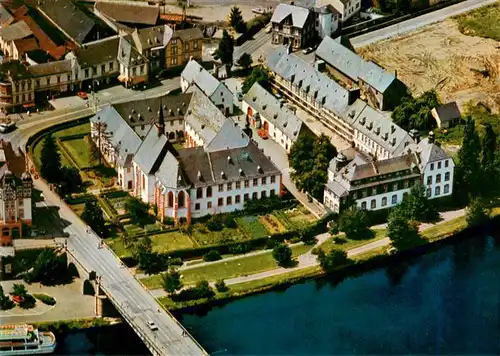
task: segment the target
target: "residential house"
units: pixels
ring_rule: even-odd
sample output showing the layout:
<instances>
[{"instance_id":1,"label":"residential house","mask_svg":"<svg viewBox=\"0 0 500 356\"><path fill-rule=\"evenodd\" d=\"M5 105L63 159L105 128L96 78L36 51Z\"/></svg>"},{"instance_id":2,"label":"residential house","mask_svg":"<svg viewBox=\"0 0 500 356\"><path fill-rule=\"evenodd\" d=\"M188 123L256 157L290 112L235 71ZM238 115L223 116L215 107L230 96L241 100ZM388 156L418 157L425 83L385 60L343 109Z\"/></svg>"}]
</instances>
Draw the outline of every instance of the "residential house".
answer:
<instances>
[{"instance_id":1,"label":"residential house","mask_svg":"<svg viewBox=\"0 0 500 356\"><path fill-rule=\"evenodd\" d=\"M184 117L187 113L192 96L191 92L174 96L168 95L164 95L152 98L137 100L114 104L113 107L133 130L134 130L141 139L145 138L150 129L158 119L160 107L163 112L165 123L165 135L169 141L175 141L179 138L183 138L185 126L184 123Z\"/></svg>"},{"instance_id":2,"label":"residential house","mask_svg":"<svg viewBox=\"0 0 500 356\"><path fill-rule=\"evenodd\" d=\"M133 28L141 28L154 26L158 24L159 20L160 8L157 6L151 6L147 4L140 4L136 2L132 3L109 2L99 1L95 3L93 12L110 27L117 32L125 26Z\"/></svg>"},{"instance_id":3,"label":"residential house","mask_svg":"<svg viewBox=\"0 0 500 356\"><path fill-rule=\"evenodd\" d=\"M39 0L37 10L44 16L67 37L76 44L80 46L84 44L103 39L116 33L90 12L81 7L71 0Z\"/></svg>"},{"instance_id":4,"label":"residential house","mask_svg":"<svg viewBox=\"0 0 500 356\"><path fill-rule=\"evenodd\" d=\"M294 50L299 49L311 44L317 36L315 28L315 16L310 10L306 8L283 3L279 3L276 7L271 19L272 27L272 43L275 44L291 45Z\"/></svg>"},{"instance_id":5,"label":"residential house","mask_svg":"<svg viewBox=\"0 0 500 356\"><path fill-rule=\"evenodd\" d=\"M26 166L25 157L19 153L14 151L10 143L0 140L0 246L10 246L14 237L22 237L22 228L23 224L31 226L32 220L32 192L33 182L30 174L26 170Z\"/></svg>"},{"instance_id":6,"label":"residential house","mask_svg":"<svg viewBox=\"0 0 500 356\"><path fill-rule=\"evenodd\" d=\"M148 59L149 65L149 73L153 74L158 72L165 67L166 60L165 58L167 46L170 43L173 36L173 29L166 25L165 25L141 29L135 29L131 35L135 46L139 53Z\"/></svg>"},{"instance_id":7,"label":"residential house","mask_svg":"<svg viewBox=\"0 0 500 356\"><path fill-rule=\"evenodd\" d=\"M141 139L137 133L127 123L116 109L112 106L107 106L99 111L97 114L90 119L91 127L91 137L98 146L106 161L117 170L118 178L118 185L125 191L133 191L135 187L135 177L134 168L132 162L134 156L141 144Z\"/></svg>"},{"instance_id":8,"label":"residential house","mask_svg":"<svg viewBox=\"0 0 500 356\"><path fill-rule=\"evenodd\" d=\"M234 98L233 94L224 83L221 82L206 70L195 60L190 60L184 69L181 74L181 89L183 93L196 86L218 107L227 115L232 114L234 109Z\"/></svg>"},{"instance_id":9,"label":"residential house","mask_svg":"<svg viewBox=\"0 0 500 356\"><path fill-rule=\"evenodd\" d=\"M35 96L34 92L35 90L33 80L30 73L22 63L16 60L8 60L0 64L0 109L3 113L21 109L22 107L27 108L34 106Z\"/></svg>"},{"instance_id":10,"label":"residential house","mask_svg":"<svg viewBox=\"0 0 500 356\"><path fill-rule=\"evenodd\" d=\"M27 70L34 82L35 90L35 99L38 101L43 101L55 95L69 91L72 83L72 75L71 60L67 59L53 62L39 64L27 67Z\"/></svg>"},{"instance_id":11,"label":"residential house","mask_svg":"<svg viewBox=\"0 0 500 356\"><path fill-rule=\"evenodd\" d=\"M137 48L133 44L131 36L120 36L117 59L119 64L119 74L118 79L126 88L135 86L149 81L149 67L147 58L139 52Z\"/></svg>"},{"instance_id":12,"label":"residential house","mask_svg":"<svg viewBox=\"0 0 500 356\"><path fill-rule=\"evenodd\" d=\"M361 0L327 0L338 12L340 15L340 22L344 23L345 22L350 19L355 15L360 12L361 8Z\"/></svg>"},{"instance_id":13,"label":"residential house","mask_svg":"<svg viewBox=\"0 0 500 356\"><path fill-rule=\"evenodd\" d=\"M4 6L0 4L0 28L4 28L8 26L12 23L14 22L14 18L11 14Z\"/></svg>"},{"instance_id":14,"label":"residential house","mask_svg":"<svg viewBox=\"0 0 500 356\"><path fill-rule=\"evenodd\" d=\"M119 75L120 69L117 59L118 49L120 38L117 36L97 41L76 49L66 55L66 59L70 59L73 71L72 75L73 79L73 85L72 90L80 89L87 90L93 90L96 86L104 82L109 83Z\"/></svg>"},{"instance_id":15,"label":"residential house","mask_svg":"<svg viewBox=\"0 0 500 356\"><path fill-rule=\"evenodd\" d=\"M202 61L203 33L197 26L189 29L175 30L170 41L167 46L165 52L165 61L167 69L174 67L183 66L187 64L192 59L198 61Z\"/></svg>"},{"instance_id":16,"label":"residential house","mask_svg":"<svg viewBox=\"0 0 500 356\"><path fill-rule=\"evenodd\" d=\"M14 41L18 41L29 37L33 34L31 30L27 24L23 21L18 21L0 29L0 49L4 54L5 57L12 59L19 59L18 51L14 47Z\"/></svg>"},{"instance_id":17,"label":"residential house","mask_svg":"<svg viewBox=\"0 0 500 356\"><path fill-rule=\"evenodd\" d=\"M313 11L315 16L315 27L318 37L322 39L327 36L331 36L337 32L339 28L340 14L332 5L328 4L324 5L313 7Z\"/></svg>"},{"instance_id":18,"label":"residential house","mask_svg":"<svg viewBox=\"0 0 500 356\"><path fill-rule=\"evenodd\" d=\"M435 120L439 129L446 129L451 127L455 125L460 122L461 115L460 111L456 102L449 102L451 103L444 104L432 109L431 114Z\"/></svg>"},{"instance_id":19,"label":"residential house","mask_svg":"<svg viewBox=\"0 0 500 356\"><path fill-rule=\"evenodd\" d=\"M372 106L381 110L389 110L398 105L401 99L407 91L406 87L402 82L398 80L395 73L391 73L386 71L371 61L366 61L354 52L342 45L341 41L337 41L329 37L325 37L315 52L316 58L324 61L329 72L335 79L349 89L360 87L361 93Z\"/></svg>"},{"instance_id":20,"label":"residential house","mask_svg":"<svg viewBox=\"0 0 500 356\"><path fill-rule=\"evenodd\" d=\"M440 144L435 141L435 137L433 131L429 132L428 138L421 140L418 131L412 129L411 134L414 138L416 142L408 147L405 152L418 154L419 159L418 163L422 177L421 180L426 187L426 195L430 199L452 196L453 191L454 169L455 165L453 160L450 155L443 150Z\"/></svg>"},{"instance_id":21,"label":"residential house","mask_svg":"<svg viewBox=\"0 0 500 356\"><path fill-rule=\"evenodd\" d=\"M245 95L242 102L242 110L246 114L251 126L265 131L267 135L280 145L285 151L289 153L292 145L299 136L307 130L307 126L286 106L283 100L279 100L272 94L262 87L259 83L255 83Z\"/></svg>"}]
</instances>

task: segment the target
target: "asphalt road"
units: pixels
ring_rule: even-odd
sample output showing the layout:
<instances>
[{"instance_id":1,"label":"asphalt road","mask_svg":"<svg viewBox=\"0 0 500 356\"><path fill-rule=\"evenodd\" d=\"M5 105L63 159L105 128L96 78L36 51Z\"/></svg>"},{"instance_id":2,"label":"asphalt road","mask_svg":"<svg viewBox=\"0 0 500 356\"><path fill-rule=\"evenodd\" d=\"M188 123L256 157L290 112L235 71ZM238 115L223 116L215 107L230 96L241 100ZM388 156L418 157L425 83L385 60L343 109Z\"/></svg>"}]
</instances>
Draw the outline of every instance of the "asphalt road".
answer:
<instances>
[{"instance_id":1,"label":"asphalt road","mask_svg":"<svg viewBox=\"0 0 500 356\"><path fill-rule=\"evenodd\" d=\"M448 18L489 4L497 2L497 0L466 0L466 1L440 9L424 15L375 31L374 31L349 39L354 47L362 47L382 40L400 35L428 25L434 23L442 21Z\"/></svg>"}]
</instances>

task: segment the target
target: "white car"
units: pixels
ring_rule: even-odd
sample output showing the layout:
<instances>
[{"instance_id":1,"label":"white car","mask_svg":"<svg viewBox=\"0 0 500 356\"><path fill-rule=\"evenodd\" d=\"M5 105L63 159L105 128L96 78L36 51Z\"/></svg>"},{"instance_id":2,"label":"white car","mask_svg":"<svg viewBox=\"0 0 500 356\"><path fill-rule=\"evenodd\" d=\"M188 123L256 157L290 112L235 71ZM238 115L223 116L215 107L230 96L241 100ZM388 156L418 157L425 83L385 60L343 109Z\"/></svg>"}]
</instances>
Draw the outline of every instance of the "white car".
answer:
<instances>
[{"instance_id":1,"label":"white car","mask_svg":"<svg viewBox=\"0 0 500 356\"><path fill-rule=\"evenodd\" d=\"M158 329L157 325L153 322L153 321L149 320L147 322L149 328L153 331L157 331Z\"/></svg>"},{"instance_id":2,"label":"white car","mask_svg":"<svg viewBox=\"0 0 500 356\"><path fill-rule=\"evenodd\" d=\"M308 54L312 52L313 52L314 49L312 47L308 47L308 48L302 50L303 55L304 54Z\"/></svg>"},{"instance_id":3,"label":"white car","mask_svg":"<svg viewBox=\"0 0 500 356\"><path fill-rule=\"evenodd\" d=\"M15 122L12 122L8 123L1 123L0 126L0 133L7 133L14 130L16 126Z\"/></svg>"}]
</instances>

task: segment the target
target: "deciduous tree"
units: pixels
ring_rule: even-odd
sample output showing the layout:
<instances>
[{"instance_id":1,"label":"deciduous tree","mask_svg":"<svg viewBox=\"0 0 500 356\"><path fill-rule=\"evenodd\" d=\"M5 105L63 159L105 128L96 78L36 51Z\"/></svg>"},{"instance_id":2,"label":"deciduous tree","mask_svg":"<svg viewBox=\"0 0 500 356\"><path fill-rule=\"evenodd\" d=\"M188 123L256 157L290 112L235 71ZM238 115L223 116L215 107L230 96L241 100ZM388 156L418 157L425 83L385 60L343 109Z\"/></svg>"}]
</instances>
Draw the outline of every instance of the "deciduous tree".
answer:
<instances>
[{"instance_id":1,"label":"deciduous tree","mask_svg":"<svg viewBox=\"0 0 500 356\"><path fill-rule=\"evenodd\" d=\"M92 125L92 139L89 139L89 143L91 152L92 159L96 158L100 166L102 163L102 152L103 148L107 143L111 135L112 134L108 131L107 124L104 122L98 121ZM94 145L91 143L94 142Z\"/></svg>"},{"instance_id":2,"label":"deciduous tree","mask_svg":"<svg viewBox=\"0 0 500 356\"><path fill-rule=\"evenodd\" d=\"M105 221L102 210L98 204L97 200L91 199L86 202L81 217L98 235L102 236L106 235L107 231L105 224Z\"/></svg>"},{"instance_id":3,"label":"deciduous tree","mask_svg":"<svg viewBox=\"0 0 500 356\"><path fill-rule=\"evenodd\" d=\"M150 220L149 209L149 205L134 197L129 197L124 204L124 208L126 212L130 215L133 220L142 225L146 224Z\"/></svg>"},{"instance_id":4,"label":"deciduous tree","mask_svg":"<svg viewBox=\"0 0 500 356\"><path fill-rule=\"evenodd\" d=\"M401 249L408 246L412 246L417 243L420 239L418 231L418 223L414 221L408 219L407 214L403 210L402 206L398 206L393 209L389 215L388 220L388 225L387 234L391 241L393 246L397 249Z\"/></svg>"},{"instance_id":5,"label":"deciduous tree","mask_svg":"<svg viewBox=\"0 0 500 356\"><path fill-rule=\"evenodd\" d=\"M357 240L364 239L371 237L374 233L369 229L370 224L368 216L365 210L360 209L355 206L351 206L342 212L340 216L338 224L339 230L345 233L348 239L353 239Z\"/></svg>"},{"instance_id":6,"label":"deciduous tree","mask_svg":"<svg viewBox=\"0 0 500 356\"><path fill-rule=\"evenodd\" d=\"M175 269L171 268L167 273L163 274L162 278L163 286L164 290L171 295L182 288L182 284L181 277L180 273Z\"/></svg>"},{"instance_id":7,"label":"deciduous tree","mask_svg":"<svg viewBox=\"0 0 500 356\"><path fill-rule=\"evenodd\" d=\"M260 84L265 89L269 90L270 86L269 79L269 74L266 69L260 66L258 66L253 68L250 74L245 80L242 86L242 93L245 95L256 82Z\"/></svg>"},{"instance_id":8,"label":"deciduous tree","mask_svg":"<svg viewBox=\"0 0 500 356\"><path fill-rule=\"evenodd\" d=\"M61 158L56 142L55 138L52 134L48 134L44 140L40 158L41 162L41 166L40 173L48 182L52 183L56 183L60 182L61 176Z\"/></svg>"},{"instance_id":9,"label":"deciduous tree","mask_svg":"<svg viewBox=\"0 0 500 356\"><path fill-rule=\"evenodd\" d=\"M290 266L292 261L292 252L289 246L286 245L282 243L274 247L272 253L274 258L280 266L285 267Z\"/></svg>"},{"instance_id":10,"label":"deciduous tree","mask_svg":"<svg viewBox=\"0 0 500 356\"><path fill-rule=\"evenodd\" d=\"M466 213L466 220L469 227L477 226L486 223L489 219L489 213L485 207L483 199L479 197L475 197L470 200Z\"/></svg>"},{"instance_id":11,"label":"deciduous tree","mask_svg":"<svg viewBox=\"0 0 500 356\"><path fill-rule=\"evenodd\" d=\"M431 222L435 221L439 219L439 213L435 205L431 200L427 199L426 192L426 187L419 183L412 186L412 187L408 195L402 203L402 209L407 215L408 219L423 222Z\"/></svg>"},{"instance_id":12,"label":"deciduous tree","mask_svg":"<svg viewBox=\"0 0 500 356\"><path fill-rule=\"evenodd\" d=\"M439 105L439 100L435 90L431 90L424 92L419 98L412 98L410 95L402 99L400 104L395 108L392 114L392 118L395 123L408 131L411 129L424 130L428 130L433 128L437 125L431 114L431 110L435 107Z\"/></svg>"},{"instance_id":13,"label":"deciduous tree","mask_svg":"<svg viewBox=\"0 0 500 356\"><path fill-rule=\"evenodd\" d=\"M246 69L250 68L253 62L251 55L245 52L239 57L237 64L246 70Z\"/></svg>"},{"instance_id":14,"label":"deciduous tree","mask_svg":"<svg viewBox=\"0 0 500 356\"><path fill-rule=\"evenodd\" d=\"M331 271L343 265L347 264L348 260L347 253L342 250L333 249L327 254L320 248L317 255L317 259L319 263L323 270L327 271Z\"/></svg>"}]
</instances>

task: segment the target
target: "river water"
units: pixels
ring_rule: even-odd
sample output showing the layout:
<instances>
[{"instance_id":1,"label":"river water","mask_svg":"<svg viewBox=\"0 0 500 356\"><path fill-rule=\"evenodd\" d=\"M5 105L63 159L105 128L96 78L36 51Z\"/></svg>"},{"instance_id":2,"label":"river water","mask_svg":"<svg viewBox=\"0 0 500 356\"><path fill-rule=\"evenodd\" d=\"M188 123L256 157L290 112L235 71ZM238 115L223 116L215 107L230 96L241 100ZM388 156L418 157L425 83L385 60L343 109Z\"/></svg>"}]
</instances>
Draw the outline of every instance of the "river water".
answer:
<instances>
[{"instance_id":1,"label":"river water","mask_svg":"<svg viewBox=\"0 0 500 356\"><path fill-rule=\"evenodd\" d=\"M278 355L307 354L434 354L438 353L459 354L500 354L500 237L493 236L466 238L409 260L346 278L342 281L325 279L294 285L283 291L274 291L238 300L202 313L182 315L181 321L201 344L212 354ZM117 348L102 350L104 355L130 354L118 345L125 337L121 337L114 342ZM86 339L93 351L99 350L94 341ZM69 335L79 340L81 334Z\"/></svg>"}]
</instances>

